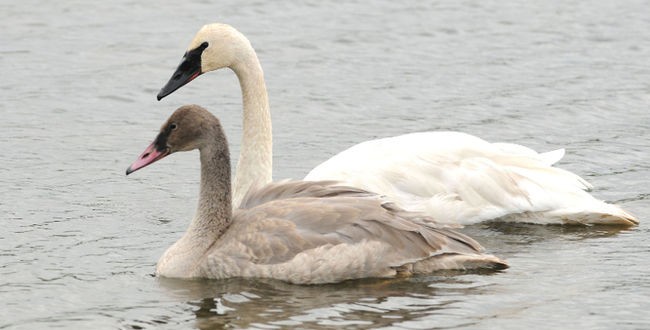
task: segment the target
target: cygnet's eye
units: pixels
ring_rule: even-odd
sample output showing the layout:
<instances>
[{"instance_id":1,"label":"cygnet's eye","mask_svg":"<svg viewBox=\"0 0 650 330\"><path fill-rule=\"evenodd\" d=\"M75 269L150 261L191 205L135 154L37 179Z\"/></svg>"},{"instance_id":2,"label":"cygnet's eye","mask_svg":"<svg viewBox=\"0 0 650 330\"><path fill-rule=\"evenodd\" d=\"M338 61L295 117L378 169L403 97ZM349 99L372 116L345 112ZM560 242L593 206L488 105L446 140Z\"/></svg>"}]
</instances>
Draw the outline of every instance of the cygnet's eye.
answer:
<instances>
[{"instance_id":1,"label":"cygnet's eye","mask_svg":"<svg viewBox=\"0 0 650 330\"><path fill-rule=\"evenodd\" d=\"M175 130L177 128L177 124L176 123L172 123L169 125L169 129L171 130Z\"/></svg>"}]
</instances>

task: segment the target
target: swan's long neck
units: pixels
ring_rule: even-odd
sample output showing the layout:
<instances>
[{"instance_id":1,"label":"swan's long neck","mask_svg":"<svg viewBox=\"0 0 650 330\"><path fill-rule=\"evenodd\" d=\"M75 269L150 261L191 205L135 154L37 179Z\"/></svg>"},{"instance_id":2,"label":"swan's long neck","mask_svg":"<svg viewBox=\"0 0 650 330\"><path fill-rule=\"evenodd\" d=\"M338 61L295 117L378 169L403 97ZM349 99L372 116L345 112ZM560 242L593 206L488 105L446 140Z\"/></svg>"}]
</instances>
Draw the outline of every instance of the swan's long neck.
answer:
<instances>
[{"instance_id":1,"label":"swan's long neck","mask_svg":"<svg viewBox=\"0 0 650 330\"><path fill-rule=\"evenodd\" d=\"M157 266L157 273L162 276L171 277L194 277L201 259L210 248L228 228L232 221L230 169L229 153L227 148L218 151L213 146L200 149L201 167L201 175L200 194L197 212L184 236L169 248L160 259Z\"/></svg>"},{"instance_id":2,"label":"swan's long neck","mask_svg":"<svg viewBox=\"0 0 650 330\"><path fill-rule=\"evenodd\" d=\"M229 153L227 147L217 151L211 145L200 149L201 167L201 175L200 194L197 213L195 218L191 226L192 229L196 228L201 234L207 233L212 239L220 236L230 224L232 216L231 197L231 185L230 178L231 174Z\"/></svg>"},{"instance_id":3,"label":"swan's long neck","mask_svg":"<svg viewBox=\"0 0 650 330\"><path fill-rule=\"evenodd\" d=\"M263 185L272 181L272 126L267 93L262 69L254 50L250 46L250 52L231 67L238 77L243 95L243 130L240 154L233 186L233 206L238 207L244 196L251 186Z\"/></svg>"}]
</instances>

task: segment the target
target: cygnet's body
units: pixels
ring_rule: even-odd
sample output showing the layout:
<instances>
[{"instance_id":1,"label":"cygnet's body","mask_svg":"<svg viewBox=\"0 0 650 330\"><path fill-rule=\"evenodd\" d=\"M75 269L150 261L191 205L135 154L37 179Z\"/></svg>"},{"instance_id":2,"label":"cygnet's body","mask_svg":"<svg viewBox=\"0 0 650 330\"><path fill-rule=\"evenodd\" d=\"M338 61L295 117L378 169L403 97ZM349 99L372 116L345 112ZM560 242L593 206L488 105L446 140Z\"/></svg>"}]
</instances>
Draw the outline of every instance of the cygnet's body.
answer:
<instances>
[{"instance_id":1,"label":"cygnet's body","mask_svg":"<svg viewBox=\"0 0 650 330\"><path fill-rule=\"evenodd\" d=\"M469 237L449 229L434 227L432 220L401 210L371 193L355 188L339 186L332 182L309 182L301 181L273 183L251 191L244 197L239 209L232 210L229 154L226 140L218 120L207 111L199 106L185 106L178 109L162 127L156 139L128 169L127 174L152 163L174 152L199 149L201 162L201 185L198 211L184 236L169 248L159 260L156 272L159 276L181 278L208 278L251 277L279 279L293 283L309 284L328 283L367 277L388 277L430 272L443 269L506 268L505 262L493 256L482 254L482 247Z\"/></svg>"}]
</instances>

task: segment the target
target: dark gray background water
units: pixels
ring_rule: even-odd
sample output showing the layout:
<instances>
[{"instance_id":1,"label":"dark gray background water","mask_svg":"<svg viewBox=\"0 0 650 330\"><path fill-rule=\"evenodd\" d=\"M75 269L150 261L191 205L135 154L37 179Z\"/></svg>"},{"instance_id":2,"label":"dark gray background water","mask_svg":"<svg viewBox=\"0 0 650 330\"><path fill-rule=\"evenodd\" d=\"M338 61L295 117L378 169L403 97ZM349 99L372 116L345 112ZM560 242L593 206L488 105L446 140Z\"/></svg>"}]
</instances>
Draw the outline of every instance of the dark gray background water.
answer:
<instances>
[{"instance_id":1,"label":"dark gray background water","mask_svg":"<svg viewBox=\"0 0 650 330\"><path fill-rule=\"evenodd\" d=\"M602 329L650 329L650 229L648 225L650 182L650 1L442 1L401 4L397 1L355 1L344 4L331 1L71 1L1 0L0 5L0 174L2 225L0 232L0 328L19 329L55 328L138 329L298 327L521 329L525 328ZM275 178L301 178L315 165L350 145L368 139L424 130L461 130L490 140L520 143L544 151L565 147L568 153L559 165L582 175L595 185L594 196L622 205L641 219L641 226L627 230L509 225L482 225L465 229L496 255L506 258L512 267L503 273L442 275L387 281L353 281L338 285L303 287L268 281L169 281L150 276L159 255L183 233L194 211L198 189L198 153L178 154L127 178L123 171L154 137L159 126L177 106L187 103L203 104L223 120L235 152L239 151L241 96L235 75L228 71L206 74L160 103L154 97L175 68L191 38L203 24L217 21L231 23L248 36L258 51L267 78L274 123Z\"/></svg>"}]
</instances>

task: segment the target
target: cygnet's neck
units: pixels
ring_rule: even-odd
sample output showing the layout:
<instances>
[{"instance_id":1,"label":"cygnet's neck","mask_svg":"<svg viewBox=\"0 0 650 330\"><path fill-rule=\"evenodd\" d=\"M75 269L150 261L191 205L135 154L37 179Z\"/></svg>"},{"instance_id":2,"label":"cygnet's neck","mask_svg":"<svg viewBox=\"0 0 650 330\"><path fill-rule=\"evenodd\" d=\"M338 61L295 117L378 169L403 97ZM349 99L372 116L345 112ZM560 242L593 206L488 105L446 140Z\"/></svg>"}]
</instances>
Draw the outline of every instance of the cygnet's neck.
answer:
<instances>
[{"instance_id":1,"label":"cygnet's neck","mask_svg":"<svg viewBox=\"0 0 650 330\"><path fill-rule=\"evenodd\" d=\"M272 126L267 93L264 78L263 71L253 48L249 46L246 56L242 56L231 68L236 74L240 83L243 99L243 129L241 149L233 186L233 207L238 207L244 196L251 186L259 186L272 182Z\"/></svg>"},{"instance_id":2,"label":"cygnet's neck","mask_svg":"<svg viewBox=\"0 0 650 330\"><path fill-rule=\"evenodd\" d=\"M201 173L200 194L196 216L188 232L192 230L215 239L223 233L231 223L232 214L231 197L231 184L230 180L231 174L229 153L227 148L218 148L213 145L209 145L200 149Z\"/></svg>"},{"instance_id":3,"label":"cygnet's neck","mask_svg":"<svg viewBox=\"0 0 650 330\"><path fill-rule=\"evenodd\" d=\"M184 236L169 248L160 259L157 266L157 273L162 276L171 277L191 277L196 276L195 272L201 270L198 266L202 258L205 254L229 227L232 221L230 169L230 161L227 147L219 147L212 145L200 149L201 171L200 195L196 214Z\"/></svg>"}]
</instances>

